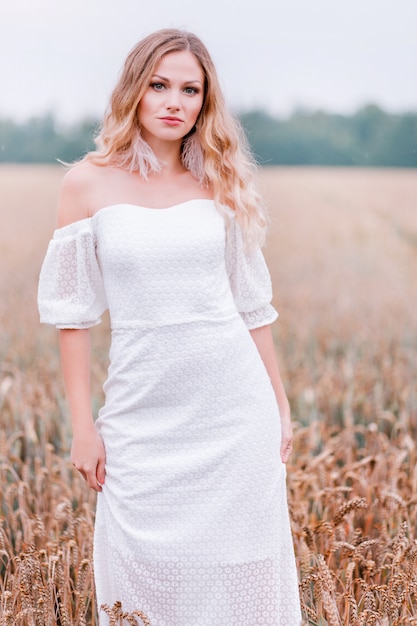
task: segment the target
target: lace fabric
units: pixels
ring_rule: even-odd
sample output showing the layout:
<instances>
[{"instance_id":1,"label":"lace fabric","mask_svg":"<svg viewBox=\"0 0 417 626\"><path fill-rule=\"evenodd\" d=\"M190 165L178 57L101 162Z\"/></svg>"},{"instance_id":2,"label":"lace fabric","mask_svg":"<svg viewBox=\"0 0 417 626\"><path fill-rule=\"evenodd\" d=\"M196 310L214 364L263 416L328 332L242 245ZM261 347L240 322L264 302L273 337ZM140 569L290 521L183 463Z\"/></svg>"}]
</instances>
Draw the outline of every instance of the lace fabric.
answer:
<instances>
[{"instance_id":1,"label":"lace fabric","mask_svg":"<svg viewBox=\"0 0 417 626\"><path fill-rule=\"evenodd\" d=\"M286 500L285 467L280 460L280 420L275 395L264 366L248 330L272 322L277 315L271 304L271 281L260 249L249 255L244 252L238 225L232 222L229 238L225 238L225 222L211 200L196 200L162 210L125 205L107 207L91 218L56 231L47 253L40 280L39 301L42 321L69 328L82 328L96 324L105 307L109 307L112 329L110 365L104 388L106 400L95 422L106 447L106 483L98 498L94 544L94 563L98 606L121 600L125 611L142 610L154 626L297 626L301 622L296 569ZM99 624L108 626L108 617L102 613Z\"/></svg>"},{"instance_id":2,"label":"lace fabric","mask_svg":"<svg viewBox=\"0 0 417 626\"><path fill-rule=\"evenodd\" d=\"M106 309L107 305L102 278L96 255L95 237L91 218L70 225L56 231L52 240L49 245L40 276L38 302L40 313L41 322L55 325L59 328L87 328L97 325L101 321L100 317Z\"/></svg>"},{"instance_id":3,"label":"lace fabric","mask_svg":"<svg viewBox=\"0 0 417 626\"><path fill-rule=\"evenodd\" d=\"M56 230L47 251L40 275L38 301L41 322L55 325L58 328L88 328L100 323L102 315L108 306L96 250L95 218L87 218ZM274 322L278 315L270 303L272 291L269 273L261 250L257 249L252 255L244 252L241 232L236 220L232 219L228 236L225 243L225 266L235 304L246 325L250 329ZM131 207L139 211L141 207ZM117 211L116 207L107 208ZM168 209L154 210L163 212Z\"/></svg>"}]
</instances>

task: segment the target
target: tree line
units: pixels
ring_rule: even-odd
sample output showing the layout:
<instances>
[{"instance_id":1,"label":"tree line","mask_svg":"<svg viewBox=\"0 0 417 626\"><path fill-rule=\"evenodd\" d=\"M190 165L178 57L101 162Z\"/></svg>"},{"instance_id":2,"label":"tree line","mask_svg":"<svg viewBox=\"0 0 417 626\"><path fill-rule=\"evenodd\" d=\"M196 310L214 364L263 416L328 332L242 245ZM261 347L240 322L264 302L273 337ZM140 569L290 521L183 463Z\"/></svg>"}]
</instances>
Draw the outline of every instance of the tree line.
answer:
<instances>
[{"instance_id":1,"label":"tree line","mask_svg":"<svg viewBox=\"0 0 417 626\"><path fill-rule=\"evenodd\" d=\"M247 134L251 148L260 165L306 165L417 167L417 112L397 114L389 113L372 104L361 108L349 116L319 111L298 110L284 120L259 110L242 113L238 116ZM9 119L0 120L0 162L31 163L52 163L58 160L70 162L80 158L94 147L93 137L98 127L97 119L85 119L70 126L61 126L51 113L19 123Z\"/></svg>"}]
</instances>

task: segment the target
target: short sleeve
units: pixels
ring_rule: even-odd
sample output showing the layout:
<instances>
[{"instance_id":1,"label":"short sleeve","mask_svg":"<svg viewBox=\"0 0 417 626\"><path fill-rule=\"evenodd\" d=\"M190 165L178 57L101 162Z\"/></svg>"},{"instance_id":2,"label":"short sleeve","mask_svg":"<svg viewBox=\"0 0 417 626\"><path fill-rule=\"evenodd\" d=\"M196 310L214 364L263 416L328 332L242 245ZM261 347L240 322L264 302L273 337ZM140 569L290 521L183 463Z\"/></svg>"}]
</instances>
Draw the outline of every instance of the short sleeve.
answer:
<instances>
[{"instance_id":1,"label":"short sleeve","mask_svg":"<svg viewBox=\"0 0 417 626\"><path fill-rule=\"evenodd\" d=\"M236 306L248 329L252 329L273 323L277 318L278 314L271 304L272 296L271 278L262 252L259 247L252 252L245 251L241 230L237 220L233 217L230 222L226 242L226 269Z\"/></svg>"},{"instance_id":2,"label":"short sleeve","mask_svg":"<svg viewBox=\"0 0 417 626\"><path fill-rule=\"evenodd\" d=\"M58 328L79 329L92 327L100 323L102 314L108 308L101 273L96 254L95 238L90 217L71 224L55 231L53 239L50 241L40 274L38 293L38 305L41 322L54 325Z\"/></svg>"}]
</instances>

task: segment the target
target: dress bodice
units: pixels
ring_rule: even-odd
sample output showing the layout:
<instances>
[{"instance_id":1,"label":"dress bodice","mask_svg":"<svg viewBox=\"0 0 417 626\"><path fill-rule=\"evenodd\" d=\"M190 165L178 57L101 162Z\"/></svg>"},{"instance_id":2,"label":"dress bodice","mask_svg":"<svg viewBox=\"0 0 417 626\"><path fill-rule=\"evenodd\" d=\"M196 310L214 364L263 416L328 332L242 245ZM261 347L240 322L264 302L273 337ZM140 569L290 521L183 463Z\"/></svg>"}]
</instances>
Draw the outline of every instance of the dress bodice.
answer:
<instances>
[{"instance_id":1,"label":"dress bodice","mask_svg":"<svg viewBox=\"0 0 417 626\"><path fill-rule=\"evenodd\" d=\"M244 252L241 234L235 219L231 218L231 225L226 234L225 220L212 200L202 199L185 202L165 209L151 209L130 204L119 204L102 208L92 217L71 224L55 231L41 272L39 294L40 320L64 328L79 328L92 326L99 322L101 314L108 307L113 327L127 325L159 325L203 319L219 319L240 313L249 326L263 325L274 320L277 314L270 304L272 295L269 275L260 249L250 254Z\"/></svg>"},{"instance_id":2,"label":"dress bodice","mask_svg":"<svg viewBox=\"0 0 417 626\"><path fill-rule=\"evenodd\" d=\"M101 210L93 219L97 245L97 257L102 273L112 325L126 324L168 324L181 318L184 322L198 318L215 318L233 314L236 310L228 281L224 259L225 236L223 218L213 207L213 202L203 200L183 204L167 209L149 209L128 205Z\"/></svg>"}]
</instances>

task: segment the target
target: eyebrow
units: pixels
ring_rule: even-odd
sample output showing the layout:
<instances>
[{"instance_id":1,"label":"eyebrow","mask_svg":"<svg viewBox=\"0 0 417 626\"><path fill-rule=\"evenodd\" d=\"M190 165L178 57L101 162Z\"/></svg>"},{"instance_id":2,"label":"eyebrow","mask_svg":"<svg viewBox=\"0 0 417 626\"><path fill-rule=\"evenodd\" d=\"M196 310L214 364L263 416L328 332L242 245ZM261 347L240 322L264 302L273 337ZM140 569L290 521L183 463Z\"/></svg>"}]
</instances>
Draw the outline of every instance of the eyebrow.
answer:
<instances>
[{"instance_id":1,"label":"eyebrow","mask_svg":"<svg viewBox=\"0 0 417 626\"><path fill-rule=\"evenodd\" d=\"M157 74L155 74L152 76L152 80L153 79L157 78L165 82L170 82L168 78L162 76ZM192 80L188 80L184 81L184 85L185 84L197 83L201 85L202 84L201 81L200 81L196 79L190 79Z\"/></svg>"}]
</instances>

